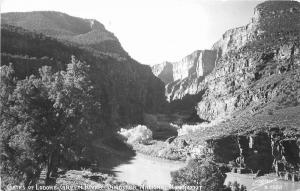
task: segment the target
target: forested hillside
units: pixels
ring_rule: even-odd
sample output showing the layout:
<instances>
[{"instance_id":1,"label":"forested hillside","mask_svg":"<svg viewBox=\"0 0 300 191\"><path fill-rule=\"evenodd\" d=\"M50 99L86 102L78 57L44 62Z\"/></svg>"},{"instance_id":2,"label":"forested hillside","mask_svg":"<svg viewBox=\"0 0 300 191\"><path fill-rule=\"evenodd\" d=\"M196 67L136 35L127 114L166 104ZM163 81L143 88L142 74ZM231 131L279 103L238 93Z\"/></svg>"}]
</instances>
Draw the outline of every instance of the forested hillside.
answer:
<instances>
[{"instance_id":1,"label":"forested hillside","mask_svg":"<svg viewBox=\"0 0 300 191\"><path fill-rule=\"evenodd\" d=\"M23 78L32 74L38 74L38 69L44 65L52 66L54 70L62 70L66 68L66 63L68 63L73 54L77 59L85 62L92 66L89 75L94 85L100 95L99 98L103 103L103 111L104 119L109 123L121 124L142 122L143 118L143 112L154 112L162 109L164 98L163 86L162 82L151 73L150 67L142 65L135 61L129 58L125 59L112 57L77 47L68 43L63 43L53 38L38 34L16 27L8 25L2 25L1 30L3 36L1 43L2 47L1 60L3 65L7 65L12 62L16 73L16 77Z\"/></svg>"}]
</instances>

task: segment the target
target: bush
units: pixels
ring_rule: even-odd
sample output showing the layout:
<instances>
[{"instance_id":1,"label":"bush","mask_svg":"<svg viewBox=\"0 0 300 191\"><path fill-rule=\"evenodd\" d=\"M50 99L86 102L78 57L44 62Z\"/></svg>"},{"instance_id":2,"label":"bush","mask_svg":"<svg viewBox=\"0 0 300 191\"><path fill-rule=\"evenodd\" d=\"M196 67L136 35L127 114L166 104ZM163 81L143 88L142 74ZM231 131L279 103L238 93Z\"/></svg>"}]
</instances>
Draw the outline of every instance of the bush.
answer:
<instances>
[{"instance_id":1,"label":"bush","mask_svg":"<svg viewBox=\"0 0 300 191\"><path fill-rule=\"evenodd\" d=\"M145 126L143 125L139 125L135 127L130 129L125 129L121 128L121 129L118 133L124 137L126 138L128 143L140 143L145 144L152 140L152 131Z\"/></svg>"},{"instance_id":2,"label":"bush","mask_svg":"<svg viewBox=\"0 0 300 191\"><path fill-rule=\"evenodd\" d=\"M202 191L206 191L221 190L224 188L224 183L226 176L214 162L206 161L190 160L187 166L187 167L181 169L177 171L171 172L172 180L172 185L177 186L198 186Z\"/></svg>"},{"instance_id":3,"label":"bush","mask_svg":"<svg viewBox=\"0 0 300 191\"><path fill-rule=\"evenodd\" d=\"M171 159L172 160L181 160L185 157L185 153L183 153L179 152L177 148L171 146L167 146L169 147L166 147L162 149L158 152L158 157Z\"/></svg>"},{"instance_id":4,"label":"bush","mask_svg":"<svg viewBox=\"0 0 300 191\"><path fill-rule=\"evenodd\" d=\"M177 130L178 134L178 136L180 136L188 134L192 134L196 132L206 132L207 130L208 129L223 122L223 121L227 119L226 117L222 117L222 118L215 119L214 121L209 122L205 122L194 125L184 124L181 128Z\"/></svg>"},{"instance_id":5,"label":"bush","mask_svg":"<svg viewBox=\"0 0 300 191\"><path fill-rule=\"evenodd\" d=\"M238 184L236 181L233 183L229 182L224 190L225 191L247 191L246 187L243 185Z\"/></svg>"}]
</instances>

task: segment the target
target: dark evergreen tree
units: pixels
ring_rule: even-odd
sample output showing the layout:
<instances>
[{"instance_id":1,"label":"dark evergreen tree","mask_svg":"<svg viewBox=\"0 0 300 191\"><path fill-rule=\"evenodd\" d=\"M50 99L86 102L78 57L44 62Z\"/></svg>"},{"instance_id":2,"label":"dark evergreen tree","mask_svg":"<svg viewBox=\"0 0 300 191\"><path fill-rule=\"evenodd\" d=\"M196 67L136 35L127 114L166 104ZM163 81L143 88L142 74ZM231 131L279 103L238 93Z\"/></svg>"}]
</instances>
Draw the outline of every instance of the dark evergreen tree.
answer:
<instances>
[{"instance_id":1,"label":"dark evergreen tree","mask_svg":"<svg viewBox=\"0 0 300 191\"><path fill-rule=\"evenodd\" d=\"M42 169L46 167L46 183L48 183L59 167L68 168L77 166L78 162L88 156L87 150L94 136L98 135L101 121L100 112L100 104L96 98L97 96L89 78L89 66L85 63L79 61L72 57L72 61L68 66L66 71L52 72L51 67L46 66L40 69L40 77L30 76L23 80L17 80L13 77L14 72L12 65L1 67L1 72L0 93L1 97L0 106L1 115L0 122L2 154L1 167L1 172L5 178L3 186L14 181L25 183L24 186L34 185Z\"/></svg>"}]
</instances>

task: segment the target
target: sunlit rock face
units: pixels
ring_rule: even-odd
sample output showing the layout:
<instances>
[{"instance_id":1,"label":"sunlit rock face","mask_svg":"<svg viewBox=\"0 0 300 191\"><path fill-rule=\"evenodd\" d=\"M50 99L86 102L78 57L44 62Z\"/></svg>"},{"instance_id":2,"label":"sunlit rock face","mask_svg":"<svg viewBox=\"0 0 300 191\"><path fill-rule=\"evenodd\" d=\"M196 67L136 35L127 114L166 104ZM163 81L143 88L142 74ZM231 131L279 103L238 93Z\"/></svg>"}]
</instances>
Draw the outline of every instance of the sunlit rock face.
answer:
<instances>
[{"instance_id":1,"label":"sunlit rock face","mask_svg":"<svg viewBox=\"0 0 300 191\"><path fill-rule=\"evenodd\" d=\"M263 103L268 103L275 99L286 95L283 90L288 86L289 80L296 88L299 85L297 71L299 71L299 42L300 20L300 7L298 2L292 1L267 1L258 5L254 10L254 14L247 25L226 31L220 40L213 45L212 50L196 51L181 60L177 62L167 62L153 66L151 71L166 84L165 89L166 98L170 101L181 99L188 94L195 95L202 91L207 89L204 99L196 106L199 117L208 120L213 120L219 117L224 117L238 110L245 110L251 107L251 112L257 112ZM295 100L297 95L290 99Z\"/></svg>"},{"instance_id":2,"label":"sunlit rock face","mask_svg":"<svg viewBox=\"0 0 300 191\"><path fill-rule=\"evenodd\" d=\"M174 81L173 72L173 64L169 62L166 61L166 62L159 64L153 66L152 69L153 74L159 78L166 84L170 83Z\"/></svg>"},{"instance_id":3,"label":"sunlit rock face","mask_svg":"<svg viewBox=\"0 0 300 191\"><path fill-rule=\"evenodd\" d=\"M291 1L280 2L276 1L266 1L255 8L254 15L251 21L248 25L227 31L223 36L221 40L214 44L213 49L218 51L218 57L215 69L204 80L208 89L202 99L197 106L197 112L199 117L210 121L219 118L247 113L252 114L256 113L269 106L274 105L286 107L299 104L300 72L300 3Z\"/></svg>"},{"instance_id":4,"label":"sunlit rock face","mask_svg":"<svg viewBox=\"0 0 300 191\"><path fill-rule=\"evenodd\" d=\"M267 33L274 36L279 33L284 34L282 33L292 34L299 31L300 25L300 12L299 3L295 1L267 1L260 4L254 9L254 14L250 21L247 25L229 30L224 33L221 39L214 44L212 49L219 50L222 55L224 55L230 51L234 51L244 46L251 41L259 40L264 37Z\"/></svg>"},{"instance_id":5,"label":"sunlit rock face","mask_svg":"<svg viewBox=\"0 0 300 191\"><path fill-rule=\"evenodd\" d=\"M174 81L181 80L182 80L189 77L190 76L194 75L197 77L202 77L206 75L211 72L214 67L214 65L216 58L216 53L215 51L207 50L202 50L204 51L198 50L200 51L196 51L189 55L185 57L180 61L173 63L173 75Z\"/></svg>"},{"instance_id":6,"label":"sunlit rock face","mask_svg":"<svg viewBox=\"0 0 300 191\"><path fill-rule=\"evenodd\" d=\"M217 56L217 50L198 50L189 55L185 57L180 61L176 62L166 62L159 64L153 66L152 69L153 73L163 81L166 85L166 95L168 100L170 101L183 98L187 94L193 95L198 93L203 90L204 86L202 82L206 75L207 75L214 69Z\"/></svg>"}]
</instances>

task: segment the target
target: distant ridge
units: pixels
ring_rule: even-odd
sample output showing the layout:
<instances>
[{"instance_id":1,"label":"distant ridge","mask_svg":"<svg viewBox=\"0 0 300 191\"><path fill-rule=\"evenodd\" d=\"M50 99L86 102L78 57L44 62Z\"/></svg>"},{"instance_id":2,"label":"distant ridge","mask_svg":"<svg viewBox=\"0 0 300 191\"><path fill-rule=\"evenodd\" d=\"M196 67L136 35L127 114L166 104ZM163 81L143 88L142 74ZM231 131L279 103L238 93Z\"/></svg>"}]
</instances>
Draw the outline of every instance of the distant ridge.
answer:
<instances>
[{"instance_id":1,"label":"distant ridge","mask_svg":"<svg viewBox=\"0 0 300 191\"><path fill-rule=\"evenodd\" d=\"M34 31L40 33L63 40L66 40L104 53L116 54L119 56L128 56L127 52L123 49L118 39L109 31L105 29L104 25L96 20L92 19L83 19L78 17L74 17L64 13L53 11L36 11L32 12L17 12L5 13L1 14L1 24L8 24L21 27L28 30Z\"/></svg>"},{"instance_id":2,"label":"distant ridge","mask_svg":"<svg viewBox=\"0 0 300 191\"><path fill-rule=\"evenodd\" d=\"M166 62L152 66L152 72L158 77L165 83L166 87L165 94L169 102L174 100L181 99L188 94L196 94L203 90L202 81L204 80L205 76L209 74L214 68L217 57L217 51L213 50L197 50L190 54L185 57L179 61L175 62Z\"/></svg>"}]
</instances>

